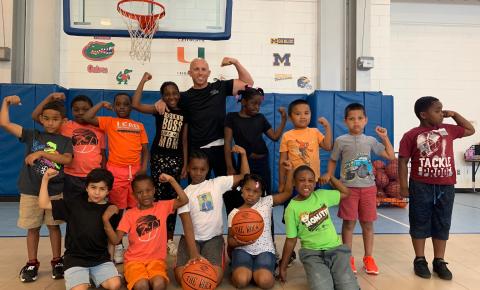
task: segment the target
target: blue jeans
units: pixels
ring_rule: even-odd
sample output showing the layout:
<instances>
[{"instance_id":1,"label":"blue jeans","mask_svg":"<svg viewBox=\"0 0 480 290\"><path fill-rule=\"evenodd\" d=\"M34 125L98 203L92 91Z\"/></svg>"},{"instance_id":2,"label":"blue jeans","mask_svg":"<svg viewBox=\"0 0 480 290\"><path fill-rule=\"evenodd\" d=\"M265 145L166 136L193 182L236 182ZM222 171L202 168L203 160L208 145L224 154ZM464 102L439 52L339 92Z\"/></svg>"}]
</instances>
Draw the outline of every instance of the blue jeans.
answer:
<instances>
[{"instance_id":1,"label":"blue jeans","mask_svg":"<svg viewBox=\"0 0 480 290\"><path fill-rule=\"evenodd\" d=\"M242 249L235 249L232 253L232 264L231 266L233 270L239 267L244 267L249 269L254 272L260 269L266 269L273 273L274 273L275 267L276 258L274 254L270 252L263 252L257 255L252 255L248 253Z\"/></svg>"},{"instance_id":2,"label":"blue jeans","mask_svg":"<svg viewBox=\"0 0 480 290\"><path fill-rule=\"evenodd\" d=\"M347 245L342 245L330 250L313 250L301 248L299 252L300 260L303 264L306 274L309 288L313 290L356 290L360 289L356 278L350 267L350 260L351 252Z\"/></svg>"}]
</instances>

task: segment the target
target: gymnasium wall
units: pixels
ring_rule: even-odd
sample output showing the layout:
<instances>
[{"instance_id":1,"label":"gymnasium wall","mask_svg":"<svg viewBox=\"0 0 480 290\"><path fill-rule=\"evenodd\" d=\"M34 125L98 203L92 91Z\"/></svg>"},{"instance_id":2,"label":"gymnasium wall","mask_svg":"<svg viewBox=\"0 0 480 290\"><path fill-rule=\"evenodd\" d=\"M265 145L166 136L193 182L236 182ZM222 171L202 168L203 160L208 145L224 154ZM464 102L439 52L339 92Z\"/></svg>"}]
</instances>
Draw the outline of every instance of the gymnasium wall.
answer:
<instances>
[{"instance_id":1,"label":"gymnasium wall","mask_svg":"<svg viewBox=\"0 0 480 290\"><path fill-rule=\"evenodd\" d=\"M315 91L311 94L287 94L273 93L267 94L260 110L275 129L279 126L281 119L278 110L281 106L287 108L290 102L299 98L308 100L312 110L312 120L310 126L319 128L325 134L323 127L319 126L317 122L318 117L323 116L331 122L334 138L347 133L344 123L343 109L346 105L353 102L358 102L364 104L369 118L369 122L365 130L366 134L376 136L374 129L377 124L386 127L389 133L389 137L393 139L393 96L385 96L380 92ZM68 116L71 120L71 113L70 109L71 101L76 95L83 94L89 96L94 103L105 101L112 102L114 96L120 90L74 88L68 89L57 85L23 84L0 84L0 99L9 95L19 95L22 100L22 106L12 106L9 111L11 121L17 123L26 128L35 128L42 129L40 125L32 121L31 112L49 93L58 91L66 93L67 98L66 103ZM0 158L0 196L18 195L16 184L18 173L24 161L25 147L16 138L0 129L0 144L2 144L2 158ZM270 160L272 175L272 189L276 190L278 182L279 142L273 142L265 137L270 154ZM144 124L151 144L155 133L155 124L153 116L133 111L130 117ZM158 98L158 92L152 91L145 91L142 100L148 103L154 103ZM227 111L240 111L240 104L232 97L228 97L227 102ZM325 172L329 156L328 152L322 151L321 156L321 171ZM114 112L103 109L98 114L112 116ZM292 122L288 121L285 130L289 130L293 128ZM134 91L121 90L131 95Z\"/></svg>"}]
</instances>

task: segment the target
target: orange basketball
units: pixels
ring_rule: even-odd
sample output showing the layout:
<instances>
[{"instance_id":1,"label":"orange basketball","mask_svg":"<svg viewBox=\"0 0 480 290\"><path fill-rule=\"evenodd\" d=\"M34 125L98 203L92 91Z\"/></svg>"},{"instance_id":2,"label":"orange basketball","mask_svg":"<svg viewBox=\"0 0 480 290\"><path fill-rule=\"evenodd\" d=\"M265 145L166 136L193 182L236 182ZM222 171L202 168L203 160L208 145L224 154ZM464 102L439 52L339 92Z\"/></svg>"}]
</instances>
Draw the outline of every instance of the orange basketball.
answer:
<instances>
[{"instance_id":1,"label":"orange basketball","mask_svg":"<svg viewBox=\"0 0 480 290\"><path fill-rule=\"evenodd\" d=\"M264 229L264 221L261 215L256 210L249 208L245 208L238 211L233 218L231 227L233 232L237 239L244 242L248 242L257 240L262 234Z\"/></svg>"},{"instance_id":2,"label":"orange basketball","mask_svg":"<svg viewBox=\"0 0 480 290\"><path fill-rule=\"evenodd\" d=\"M191 263L186 266L182 275L182 279L181 283L183 289L188 290L200 290L198 289L207 290L211 290L216 288L217 284L217 273L214 267L206 260L201 259L195 262Z\"/></svg>"}]
</instances>

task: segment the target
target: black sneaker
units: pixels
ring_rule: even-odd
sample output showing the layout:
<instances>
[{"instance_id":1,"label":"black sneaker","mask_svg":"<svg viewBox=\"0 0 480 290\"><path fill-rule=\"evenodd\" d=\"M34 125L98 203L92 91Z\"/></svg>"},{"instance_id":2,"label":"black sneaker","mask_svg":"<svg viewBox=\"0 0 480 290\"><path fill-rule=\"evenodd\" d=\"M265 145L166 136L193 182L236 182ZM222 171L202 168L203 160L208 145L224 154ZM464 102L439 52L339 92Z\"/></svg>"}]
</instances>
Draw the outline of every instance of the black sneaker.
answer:
<instances>
[{"instance_id":1,"label":"black sneaker","mask_svg":"<svg viewBox=\"0 0 480 290\"><path fill-rule=\"evenodd\" d=\"M19 274L21 282L26 282L24 283L36 281L38 277L39 262L33 264L31 263L27 263L21 270Z\"/></svg>"},{"instance_id":2,"label":"black sneaker","mask_svg":"<svg viewBox=\"0 0 480 290\"><path fill-rule=\"evenodd\" d=\"M296 259L296 252L294 251L293 250L292 254L289 259L288 266L286 267L290 267L293 266L294 263Z\"/></svg>"},{"instance_id":3,"label":"black sneaker","mask_svg":"<svg viewBox=\"0 0 480 290\"><path fill-rule=\"evenodd\" d=\"M428 263L425 258L426 257L416 257L414 260L413 265L414 263L414 271L416 275L422 278L428 279L431 278L431 273L428 267Z\"/></svg>"},{"instance_id":4,"label":"black sneaker","mask_svg":"<svg viewBox=\"0 0 480 290\"><path fill-rule=\"evenodd\" d=\"M53 261L53 260L51 261L52 267L52 278L55 279L63 279L64 277L64 271L63 258L58 259L60 260Z\"/></svg>"},{"instance_id":5,"label":"black sneaker","mask_svg":"<svg viewBox=\"0 0 480 290\"><path fill-rule=\"evenodd\" d=\"M435 258L432 263L433 265L433 272L435 272L438 276L440 278L444 280L452 280L452 275L451 271L447 268L447 264L449 263L445 262L442 258Z\"/></svg>"}]
</instances>

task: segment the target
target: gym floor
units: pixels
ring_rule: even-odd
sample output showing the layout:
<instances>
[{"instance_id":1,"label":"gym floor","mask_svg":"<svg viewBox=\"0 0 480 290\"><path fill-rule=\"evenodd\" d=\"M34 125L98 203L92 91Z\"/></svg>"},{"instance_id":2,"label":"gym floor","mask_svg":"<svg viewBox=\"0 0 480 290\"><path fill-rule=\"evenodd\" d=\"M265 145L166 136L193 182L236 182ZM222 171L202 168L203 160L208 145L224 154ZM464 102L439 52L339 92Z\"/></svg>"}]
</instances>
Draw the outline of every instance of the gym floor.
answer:
<instances>
[{"instance_id":1,"label":"gym floor","mask_svg":"<svg viewBox=\"0 0 480 290\"><path fill-rule=\"evenodd\" d=\"M379 216L375 226L377 234L375 238L375 257L381 273L377 276L370 276L361 271L363 251L362 240L358 226L354 240L353 252L356 258L357 274L361 289L393 289L437 290L446 289L450 290L459 289L479 289L480 281L480 254L477 250L480 243L480 222L480 195L458 193L456 197L452 221L451 236L447 246L446 258L453 273L454 277L452 281L444 281L433 275L431 279L427 280L416 277L413 273L412 263L413 259L413 251L408 233L408 208L379 208ZM32 284L22 284L18 278L18 272L25 262L26 248L25 232L15 226L18 213L18 203L12 202L0 203L0 262L0 289L64 289L64 280L55 281L51 279L49 261L51 257L50 243L43 228L39 249L39 259L41 263L38 280ZM308 289L303 268L298 259L288 271L288 281L284 284L277 282L273 289ZM281 251L285 238L283 225L281 221L282 207L276 207L274 212L276 239L277 248ZM336 207L331 212L337 230L341 229L341 221L336 216ZM182 289L173 280L173 276L171 266L168 273L172 279L168 289ZM218 289L235 289L226 277ZM427 260L431 261L433 257L431 243L427 242L426 252ZM182 233L181 224L177 223L176 233ZM168 264L173 265L173 257L168 257ZM118 265L119 270L122 271L122 265ZM248 289L255 289L253 285ZM179 235L174 238L178 241Z\"/></svg>"}]
</instances>

